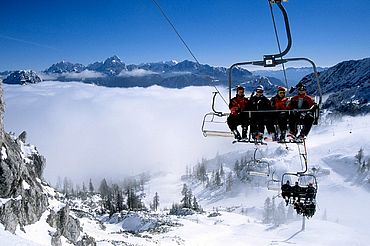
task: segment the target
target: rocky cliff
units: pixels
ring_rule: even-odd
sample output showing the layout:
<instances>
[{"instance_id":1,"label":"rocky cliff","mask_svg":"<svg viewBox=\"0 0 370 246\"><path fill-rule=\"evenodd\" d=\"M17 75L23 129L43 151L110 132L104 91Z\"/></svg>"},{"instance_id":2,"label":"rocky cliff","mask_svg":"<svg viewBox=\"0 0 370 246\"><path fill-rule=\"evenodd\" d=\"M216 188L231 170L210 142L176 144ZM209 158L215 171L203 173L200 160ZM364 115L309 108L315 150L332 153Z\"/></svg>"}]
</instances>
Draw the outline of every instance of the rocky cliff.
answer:
<instances>
[{"instance_id":1,"label":"rocky cliff","mask_svg":"<svg viewBox=\"0 0 370 246\"><path fill-rule=\"evenodd\" d=\"M45 158L39 154L35 146L31 145L26 142L26 132L22 132L18 137L9 134L4 131L3 122L4 103L2 99L2 92L0 89L0 107L1 130L0 172L0 223L4 225L4 229L16 234L19 229L27 234L26 226L44 220L54 229L49 232L50 240L50 244L57 246L62 245L61 237L65 238L71 243L75 245L95 245L95 239L83 233L78 220L72 216L67 205L59 201L60 195L44 181L42 176L45 165Z\"/></svg>"}]
</instances>

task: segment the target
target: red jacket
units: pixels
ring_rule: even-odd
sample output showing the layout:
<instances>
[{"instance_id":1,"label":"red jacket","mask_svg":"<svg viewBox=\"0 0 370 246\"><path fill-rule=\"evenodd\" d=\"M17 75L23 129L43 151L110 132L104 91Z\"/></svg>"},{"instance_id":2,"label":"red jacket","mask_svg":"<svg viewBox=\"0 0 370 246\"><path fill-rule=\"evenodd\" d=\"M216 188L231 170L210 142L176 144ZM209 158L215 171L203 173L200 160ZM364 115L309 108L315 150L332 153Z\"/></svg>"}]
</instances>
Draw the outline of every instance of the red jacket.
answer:
<instances>
[{"instance_id":1,"label":"red jacket","mask_svg":"<svg viewBox=\"0 0 370 246\"><path fill-rule=\"evenodd\" d=\"M310 96L306 95L298 95L293 97L292 97L289 104L288 108L291 109L308 109L312 107L315 104L313 100Z\"/></svg>"},{"instance_id":2,"label":"red jacket","mask_svg":"<svg viewBox=\"0 0 370 246\"><path fill-rule=\"evenodd\" d=\"M283 98L276 96L275 96L271 98L271 104L273 109L278 110L286 110L288 109L288 105L289 103L288 98L284 97Z\"/></svg>"},{"instance_id":3,"label":"red jacket","mask_svg":"<svg viewBox=\"0 0 370 246\"><path fill-rule=\"evenodd\" d=\"M240 112L245 110L247 108L248 100L248 99L244 97L236 96L230 100L229 108L231 112L231 115L236 115Z\"/></svg>"}]
</instances>

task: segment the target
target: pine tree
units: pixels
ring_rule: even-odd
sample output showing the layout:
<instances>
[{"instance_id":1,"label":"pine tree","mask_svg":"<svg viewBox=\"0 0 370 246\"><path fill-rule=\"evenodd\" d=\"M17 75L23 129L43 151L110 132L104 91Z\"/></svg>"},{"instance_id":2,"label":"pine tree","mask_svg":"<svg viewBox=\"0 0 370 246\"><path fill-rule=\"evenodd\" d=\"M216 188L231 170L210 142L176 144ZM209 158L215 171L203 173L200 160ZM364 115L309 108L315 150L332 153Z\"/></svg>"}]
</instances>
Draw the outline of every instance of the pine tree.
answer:
<instances>
[{"instance_id":1,"label":"pine tree","mask_svg":"<svg viewBox=\"0 0 370 246\"><path fill-rule=\"evenodd\" d=\"M275 223L278 219L276 218L278 217L277 210L275 202L275 200L273 197L271 207L272 214L271 223L272 221L275 225Z\"/></svg>"},{"instance_id":2,"label":"pine tree","mask_svg":"<svg viewBox=\"0 0 370 246\"><path fill-rule=\"evenodd\" d=\"M195 168L194 175L197 179L201 181L203 185L205 183L207 179L206 168L206 160L204 159L202 159L202 162L197 164Z\"/></svg>"},{"instance_id":3,"label":"pine tree","mask_svg":"<svg viewBox=\"0 0 370 246\"><path fill-rule=\"evenodd\" d=\"M91 179L90 177L89 184L89 191L90 193L94 193L94 187Z\"/></svg>"},{"instance_id":4,"label":"pine tree","mask_svg":"<svg viewBox=\"0 0 370 246\"><path fill-rule=\"evenodd\" d=\"M226 180L226 191L231 191L233 183L233 181L232 172L229 172Z\"/></svg>"},{"instance_id":5,"label":"pine tree","mask_svg":"<svg viewBox=\"0 0 370 246\"><path fill-rule=\"evenodd\" d=\"M123 197L122 190L118 190L118 192L116 198L116 212L121 212L124 208L124 201Z\"/></svg>"},{"instance_id":6,"label":"pine tree","mask_svg":"<svg viewBox=\"0 0 370 246\"><path fill-rule=\"evenodd\" d=\"M62 183L63 183L61 178L62 177L58 176L56 186L56 190L60 192L62 192Z\"/></svg>"},{"instance_id":7,"label":"pine tree","mask_svg":"<svg viewBox=\"0 0 370 246\"><path fill-rule=\"evenodd\" d=\"M105 178L104 177L100 184L99 189L99 191L102 197L106 197L108 195L110 187L109 189L109 187Z\"/></svg>"},{"instance_id":8,"label":"pine tree","mask_svg":"<svg viewBox=\"0 0 370 246\"><path fill-rule=\"evenodd\" d=\"M240 178L240 165L238 160L237 159L234 165L234 170L238 178Z\"/></svg>"},{"instance_id":9,"label":"pine tree","mask_svg":"<svg viewBox=\"0 0 370 246\"><path fill-rule=\"evenodd\" d=\"M358 165L358 172L361 172L361 167L363 160L364 156L364 152L362 147L361 147L357 154L355 156L355 160L357 161L354 163Z\"/></svg>"},{"instance_id":10,"label":"pine tree","mask_svg":"<svg viewBox=\"0 0 370 246\"><path fill-rule=\"evenodd\" d=\"M218 187L222 185L221 177L219 172L218 169L215 173L215 178L214 182L215 186L216 186Z\"/></svg>"},{"instance_id":11,"label":"pine tree","mask_svg":"<svg viewBox=\"0 0 370 246\"><path fill-rule=\"evenodd\" d=\"M225 174L222 162L220 168L220 172L219 172L222 179L224 179Z\"/></svg>"},{"instance_id":12,"label":"pine tree","mask_svg":"<svg viewBox=\"0 0 370 246\"><path fill-rule=\"evenodd\" d=\"M159 206L159 197L157 192L156 192L154 197L153 198L153 210L156 211L157 211L157 210Z\"/></svg>"},{"instance_id":13,"label":"pine tree","mask_svg":"<svg viewBox=\"0 0 370 246\"><path fill-rule=\"evenodd\" d=\"M84 182L83 181L82 188L82 192L85 193L87 192L87 189Z\"/></svg>"},{"instance_id":14,"label":"pine tree","mask_svg":"<svg viewBox=\"0 0 370 246\"><path fill-rule=\"evenodd\" d=\"M282 200L277 207L276 216L276 220L274 222L275 225L280 225L286 222L287 218L286 217L285 204Z\"/></svg>"},{"instance_id":15,"label":"pine tree","mask_svg":"<svg viewBox=\"0 0 370 246\"><path fill-rule=\"evenodd\" d=\"M182 200L181 200L183 208L189 208L193 207L191 205L192 192L190 188L189 190L186 184L183 184L183 188L181 193L183 196Z\"/></svg>"},{"instance_id":16,"label":"pine tree","mask_svg":"<svg viewBox=\"0 0 370 246\"><path fill-rule=\"evenodd\" d=\"M272 221L273 214L272 207L272 203L270 197L267 197L264 204L263 219L262 223L263 222L265 224L271 223Z\"/></svg>"},{"instance_id":17,"label":"pine tree","mask_svg":"<svg viewBox=\"0 0 370 246\"><path fill-rule=\"evenodd\" d=\"M197 201L196 197L194 195L193 197L193 203L192 201L193 205L193 208L192 206L193 210L194 210L198 212L201 211L201 208Z\"/></svg>"},{"instance_id":18,"label":"pine tree","mask_svg":"<svg viewBox=\"0 0 370 246\"><path fill-rule=\"evenodd\" d=\"M140 198L135 192L133 187L128 187L126 192L127 196L127 207L131 210L138 210L143 208L143 206Z\"/></svg>"}]
</instances>

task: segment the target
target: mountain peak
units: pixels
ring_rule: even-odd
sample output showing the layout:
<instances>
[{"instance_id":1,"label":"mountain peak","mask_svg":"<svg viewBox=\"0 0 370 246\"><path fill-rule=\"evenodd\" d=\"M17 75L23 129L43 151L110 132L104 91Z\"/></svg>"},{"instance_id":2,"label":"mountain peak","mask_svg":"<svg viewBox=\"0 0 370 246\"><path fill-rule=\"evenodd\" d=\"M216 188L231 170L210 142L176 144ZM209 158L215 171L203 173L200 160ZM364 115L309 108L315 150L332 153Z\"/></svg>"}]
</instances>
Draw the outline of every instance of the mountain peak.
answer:
<instances>
[{"instance_id":1,"label":"mountain peak","mask_svg":"<svg viewBox=\"0 0 370 246\"><path fill-rule=\"evenodd\" d=\"M112 55L114 56L107 58L104 62L104 64L124 64L120 58L116 55Z\"/></svg>"},{"instance_id":2,"label":"mountain peak","mask_svg":"<svg viewBox=\"0 0 370 246\"><path fill-rule=\"evenodd\" d=\"M38 83L42 81L42 80L37 74L37 73L31 70L20 70L18 71L12 72L8 77L3 80L4 83L9 84L23 84Z\"/></svg>"}]
</instances>

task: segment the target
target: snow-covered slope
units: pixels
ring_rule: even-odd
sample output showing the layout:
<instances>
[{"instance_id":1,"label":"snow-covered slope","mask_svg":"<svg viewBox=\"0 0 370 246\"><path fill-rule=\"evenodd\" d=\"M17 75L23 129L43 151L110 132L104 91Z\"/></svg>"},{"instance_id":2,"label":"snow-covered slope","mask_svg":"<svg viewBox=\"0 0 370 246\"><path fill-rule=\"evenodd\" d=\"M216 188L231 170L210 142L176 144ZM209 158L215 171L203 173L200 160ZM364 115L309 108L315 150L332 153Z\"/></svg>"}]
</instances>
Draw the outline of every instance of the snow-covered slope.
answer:
<instances>
[{"instance_id":1,"label":"snow-covered slope","mask_svg":"<svg viewBox=\"0 0 370 246\"><path fill-rule=\"evenodd\" d=\"M195 154L207 151L208 170L216 169L222 163L226 172L232 171L235 161L254 152L254 145L231 145L231 139L203 139L199 129L201 116L209 106L210 88L190 88L179 90L169 90L157 87L151 88L111 89L77 84L44 83L27 87L5 86L5 98L8 106L5 120L7 130L16 131L29 128L29 140L38 147L33 139L42 140L43 149L57 143L59 153L63 144L63 135L78 142L67 155L58 153L55 149L47 152L46 159L56 161L55 157L64 158L63 167L80 176L95 169L105 175L114 171L114 178L121 175L122 166L131 166L126 173L134 174L132 167L144 166L139 162L147 160L138 155L150 155L153 165L143 165L148 169L152 169L151 179L145 187L145 203L149 204L157 191L160 198L160 212L142 215L143 221L137 215L124 223L127 214L97 217L81 216L82 212L71 211L71 216L78 218L84 233L94 237L98 245L284 245L291 244L304 245L367 245L370 240L368 233L370 213L367 206L370 202L367 177L358 174L355 163L355 156L362 147L364 154L364 160L368 161L370 154L370 129L366 123L370 121L370 116L346 117L339 119L322 118L320 125L314 127L307 140L308 159L309 167L320 167L323 172L318 176L317 211L313 217L305 221L305 230L301 231L302 217L297 216L278 226L262 223L265 198L278 195L278 191L269 191L266 187L267 178L259 178L258 187L235 181L231 192L226 192L224 185L218 189L208 189L198 182L181 179L185 172L185 165L197 165ZM259 155L267 160L276 171L276 179L285 171L298 171L302 169L296 144L288 145L289 149L275 143L260 147ZM0 229L0 239L8 245L47 245L50 241L49 230L53 230L45 222L45 215L37 223L25 226L24 231L17 230L17 237ZM167 214L172 204L181 202L181 188L186 181L206 213L179 217ZM128 228L138 228L139 224L150 227L159 220L163 225L155 229L135 234L128 232ZM136 164L132 158L126 164L122 151L133 151L139 147ZM171 171L159 170L161 158L169 160L164 166L179 166ZM72 159L81 162L81 170L78 165L67 165ZM49 133L47 138L36 137L38 133L44 131ZM81 202L73 209L88 210ZM94 158L104 161L104 166L94 162ZM62 166L47 162L47 166L56 168ZM144 123L149 120L151 131L147 130ZM108 162L121 158L119 163L112 165ZM283 200L279 197L275 197L276 206ZM83 150L81 154L75 155L79 148ZM148 215L153 220L144 220ZM89 133L102 130L95 135ZM62 238L63 245L69 244ZM90 143L104 143L96 146ZM69 118L62 122L63 116ZM99 198L93 198L96 203ZM87 154L92 155L84 159Z\"/></svg>"}]
</instances>

